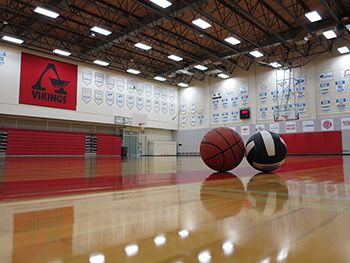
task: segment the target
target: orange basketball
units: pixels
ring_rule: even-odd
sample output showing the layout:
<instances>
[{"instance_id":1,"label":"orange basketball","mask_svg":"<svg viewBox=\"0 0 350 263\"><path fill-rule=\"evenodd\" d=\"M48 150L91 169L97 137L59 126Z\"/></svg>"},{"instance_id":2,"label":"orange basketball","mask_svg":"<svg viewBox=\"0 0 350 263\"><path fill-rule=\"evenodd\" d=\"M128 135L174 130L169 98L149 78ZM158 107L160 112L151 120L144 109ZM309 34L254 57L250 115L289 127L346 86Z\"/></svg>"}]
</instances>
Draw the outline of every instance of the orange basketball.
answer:
<instances>
[{"instance_id":1,"label":"orange basketball","mask_svg":"<svg viewBox=\"0 0 350 263\"><path fill-rule=\"evenodd\" d=\"M232 169L238 166L242 160L244 156L244 144L242 139L240 135L232 129L224 127L219 127L211 130L204 136L201 142L200 149L201 158L206 165L210 168L217 171L227 171Z\"/></svg>"}]
</instances>

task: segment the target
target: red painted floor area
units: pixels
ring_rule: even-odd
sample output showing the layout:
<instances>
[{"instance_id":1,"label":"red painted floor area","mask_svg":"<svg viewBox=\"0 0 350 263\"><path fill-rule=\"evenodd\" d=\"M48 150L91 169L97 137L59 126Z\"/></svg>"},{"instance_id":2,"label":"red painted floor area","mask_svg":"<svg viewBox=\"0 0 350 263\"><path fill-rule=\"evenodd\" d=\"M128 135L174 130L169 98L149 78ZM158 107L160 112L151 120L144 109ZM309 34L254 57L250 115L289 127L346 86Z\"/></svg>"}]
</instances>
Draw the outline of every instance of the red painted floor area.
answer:
<instances>
[{"instance_id":1,"label":"red painted floor area","mask_svg":"<svg viewBox=\"0 0 350 263\"><path fill-rule=\"evenodd\" d=\"M84 193L121 190L126 189L199 182L203 181L214 172L206 167L198 157L143 157L135 159L123 159L119 157L101 157L95 158L73 157L7 157L0 160L0 200L55 196ZM303 156L301 157L288 157L286 163L280 168L274 172L286 180L300 179L314 181L332 181L338 183L344 182L344 166L350 165L350 156ZM244 180L260 173L251 167L244 161L235 169L229 172Z\"/></svg>"}]
</instances>

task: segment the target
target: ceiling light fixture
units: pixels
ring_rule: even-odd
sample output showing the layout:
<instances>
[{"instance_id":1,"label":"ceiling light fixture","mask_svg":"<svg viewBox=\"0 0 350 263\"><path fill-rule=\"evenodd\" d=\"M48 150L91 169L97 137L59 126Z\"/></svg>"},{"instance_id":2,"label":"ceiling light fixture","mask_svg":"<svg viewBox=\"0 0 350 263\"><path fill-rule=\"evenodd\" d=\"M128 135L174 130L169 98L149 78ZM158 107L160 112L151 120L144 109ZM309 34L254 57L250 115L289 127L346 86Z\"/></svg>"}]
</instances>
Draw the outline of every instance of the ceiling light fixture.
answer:
<instances>
[{"instance_id":1,"label":"ceiling light fixture","mask_svg":"<svg viewBox=\"0 0 350 263\"><path fill-rule=\"evenodd\" d=\"M335 38L337 37L336 33L332 30L326 30L328 31L324 31L322 34L326 37L324 38L331 39Z\"/></svg>"},{"instance_id":2,"label":"ceiling light fixture","mask_svg":"<svg viewBox=\"0 0 350 263\"><path fill-rule=\"evenodd\" d=\"M72 54L70 52L58 49L54 49L56 50L53 50L53 53L64 56L69 56Z\"/></svg>"},{"instance_id":3,"label":"ceiling light fixture","mask_svg":"<svg viewBox=\"0 0 350 263\"><path fill-rule=\"evenodd\" d=\"M310 22L315 22L323 19L321 17L317 11L313 11L311 12L305 14L305 15Z\"/></svg>"},{"instance_id":4,"label":"ceiling light fixture","mask_svg":"<svg viewBox=\"0 0 350 263\"><path fill-rule=\"evenodd\" d=\"M168 58L172 60L177 61L177 62L183 60L183 58L175 55L169 55Z\"/></svg>"},{"instance_id":5,"label":"ceiling light fixture","mask_svg":"<svg viewBox=\"0 0 350 263\"><path fill-rule=\"evenodd\" d=\"M110 64L107 62L99 60L96 60L92 62L98 65L104 66L108 66Z\"/></svg>"},{"instance_id":6,"label":"ceiling light fixture","mask_svg":"<svg viewBox=\"0 0 350 263\"><path fill-rule=\"evenodd\" d=\"M337 49L340 54L345 54L350 52L349 48L346 46L342 46L344 47L340 47Z\"/></svg>"},{"instance_id":7,"label":"ceiling light fixture","mask_svg":"<svg viewBox=\"0 0 350 263\"><path fill-rule=\"evenodd\" d=\"M180 83L177 84L178 86L186 88L189 86L188 84L180 82Z\"/></svg>"},{"instance_id":8,"label":"ceiling light fixture","mask_svg":"<svg viewBox=\"0 0 350 263\"><path fill-rule=\"evenodd\" d=\"M153 47L147 45L140 42L139 42L134 45L134 46L141 49L145 50L149 50Z\"/></svg>"},{"instance_id":9,"label":"ceiling light fixture","mask_svg":"<svg viewBox=\"0 0 350 263\"><path fill-rule=\"evenodd\" d=\"M193 67L196 68L196 69L204 71L208 69L206 66L201 65L197 65Z\"/></svg>"},{"instance_id":10,"label":"ceiling light fixture","mask_svg":"<svg viewBox=\"0 0 350 263\"><path fill-rule=\"evenodd\" d=\"M25 41L24 40L13 37L11 37L6 35L2 37L3 40L17 44L21 44Z\"/></svg>"},{"instance_id":11,"label":"ceiling light fixture","mask_svg":"<svg viewBox=\"0 0 350 263\"><path fill-rule=\"evenodd\" d=\"M150 1L159 6L163 8L166 8L172 5L172 3L166 0L150 0Z\"/></svg>"},{"instance_id":12,"label":"ceiling light fixture","mask_svg":"<svg viewBox=\"0 0 350 263\"><path fill-rule=\"evenodd\" d=\"M193 19L192 23L199 27L203 29L206 29L212 26L207 22L199 18L194 20Z\"/></svg>"},{"instance_id":13,"label":"ceiling light fixture","mask_svg":"<svg viewBox=\"0 0 350 263\"><path fill-rule=\"evenodd\" d=\"M128 73L135 74L136 75L142 73L140 71L133 69L130 68L126 70Z\"/></svg>"},{"instance_id":14,"label":"ceiling light fixture","mask_svg":"<svg viewBox=\"0 0 350 263\"><path fill-rule=\"evenodd\" d=\"M257 58L264 56L262 55L264 54L259 51L253 51L249 53L251 55Z\"/></svg>"},{"instance_id":15,"label":"ceiling light fixture","mask_svg":"<svg viewBox=\"0 0 350 263\"><path fill-rule=\"evenodd\" d=\"M241 43L241 41L233 37L230 37L226 38L223 40L233 45L236 45Z\"/></svg>"},{"instance_id":16,"label":"ceiling light fixture","mask_svg":"<svg viewBox=\"0 0 350 263\"><path fill-rule=\"evenodd\" d=\"M273 63L268 64L275 68L278 68L282 66L280 63L276 62L271 62Z\"/></svg>"},{"instance_id":17,"label":"ceiling light fixture","mask_svg":"<svg viewBox=\"0 0 350 263\"><path fill-rule=\"evenodd\" d=\"M229 78L229 75L228 75L224 73L220 73L219 75L218 73L218 77L225 79Z\"/></svg>"},{"instance_id":18,"label":"ceiling light fixture","mask_svg":"<svg viewBox=\"0 0 350 263\"><path fill-rule=\"evenodd\" d=\"M60 15L59 14L53 11L40 7L36 7L34 10L34 12L38 13L42 15L44 15L51 18L56 18Z\"/></svg>"},{"instance_id":19,"label":"ceiling light fixture","mask_svg":"<svg viewBox=\"0 0 350 263\"><path fill-rule=\"evenodd\" d=\"M107 36L111 34L112 32L110 31L97 26L95 26L91 28L91 31L93 31L100 34Z\"/></svg>"},{"instance_id":20,"label":"ceiling light fixture","mask_svg":"<svg viewBox=\"0 0 350 263\"><path fill-rule=\"evenodd\" d=\"M156 80L160 81L164 81L167 79L160 76L157 76L153 78Z\"/></svg>"}]
</instances>

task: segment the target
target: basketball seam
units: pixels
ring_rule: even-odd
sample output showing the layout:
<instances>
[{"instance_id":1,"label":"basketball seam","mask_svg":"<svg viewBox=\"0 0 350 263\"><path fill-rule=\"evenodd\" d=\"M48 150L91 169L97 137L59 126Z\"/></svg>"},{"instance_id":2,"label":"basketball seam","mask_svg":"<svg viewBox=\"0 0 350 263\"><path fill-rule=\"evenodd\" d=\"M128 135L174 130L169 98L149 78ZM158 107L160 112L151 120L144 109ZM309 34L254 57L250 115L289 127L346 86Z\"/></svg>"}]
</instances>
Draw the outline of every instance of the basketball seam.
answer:
<instances>
[{"instance_id":1,"label":"basketball seam","mask_svg":"<svg viewBox=\"0 0 350 263\"><path fill-rule=\"evenodd\" d=\"M234 131L232 129L230 132L233 137L235 140L236 142L236 139L234 135L235 135ZM243 150L240 146L239 144L238 147L242 150L243 154L245 151L243 146Z\"/></svg>"},{"instance_id":2,"label":"basketball seam","mask_svg":"<svg viewBox=\"0 0 350 263\"><path fill-rule=\"evenodd\" d=\"M229 145L230 145L228 141L226 139L221 133L214 129L214 130L219 136L223 138L223 139L229 147ZM237 159L233 150L232 151L232 147L230 148L229 148L235 160L235 163L237 163ZM234 141L237 142L237 141L234 136L232 137L234 137ZM234 134L232 134L230 130L231 135L232 135ZM238 147L241 149L239 146ZM236 143L235 145L237 145Z\"/></svg>"},{"instance_id":3,"label":"basketball seam","mask_svg":"<svg viewBox=\"0 0 350 263\"><path fill-rule=\"evenodd\" d=\"M226 162L226 160L224 152L221 152L221 153L223 157L223 161L221 166L219 170L221 171L224 166Z\"/></svg>"},{"instance_id":4,"label":"basketball seam","mask_svg":"<svg viewBox=\"0 0 350 263\"><path fill-rule=\"evenodd\" d=\"M235 160L235 162L238 166L239 162L238 164L237 159L235 153L235 152L232 151L232 148L231 151ZM230 133L232 136L235 142L237 142L236 137L235 137L233 132L231 129ZM241 149L239 144L237 144L238 148Z\"/></svg>"},{"instance_id":5,"label":"basketball seam","mask_svg":"<svg viewBox=\"0 0 350 263\"><path fill-rule=\"evenodd\" d=\"M242 141L240 140L236 142L236 143L224 150L223 150L216 145L209 142L204 141L203 143L202 141L202 144L206 144L211 145L215 147L221 151L221 152L215 155L210 157L210 158L203 160L206 161L207 161L220 155L221 154L222 154L231 149L239 143Z\"/></svg>"}]
</instances>

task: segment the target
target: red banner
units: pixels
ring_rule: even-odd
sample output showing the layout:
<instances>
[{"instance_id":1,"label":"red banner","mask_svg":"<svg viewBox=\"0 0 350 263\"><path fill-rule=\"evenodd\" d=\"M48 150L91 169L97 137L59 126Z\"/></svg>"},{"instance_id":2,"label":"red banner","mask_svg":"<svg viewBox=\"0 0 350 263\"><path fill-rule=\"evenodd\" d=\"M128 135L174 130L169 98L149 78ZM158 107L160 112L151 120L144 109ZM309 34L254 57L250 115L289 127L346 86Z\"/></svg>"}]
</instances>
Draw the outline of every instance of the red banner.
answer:
<instances>
[{"instance_id":1,"label":"red banner","mask_svg":"<svg viewBox=\"0 0 350 263\"><path fill-rule=\"evenodd\" d=\"M22 53L21 70L19 103L26 104L50 107L66 109L72 110L76 110L77 86L77 66L72 64L62 62L25 53Z\"/></svg>"}]
</instances>

